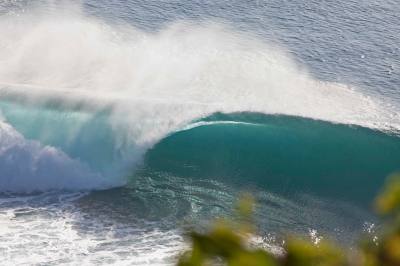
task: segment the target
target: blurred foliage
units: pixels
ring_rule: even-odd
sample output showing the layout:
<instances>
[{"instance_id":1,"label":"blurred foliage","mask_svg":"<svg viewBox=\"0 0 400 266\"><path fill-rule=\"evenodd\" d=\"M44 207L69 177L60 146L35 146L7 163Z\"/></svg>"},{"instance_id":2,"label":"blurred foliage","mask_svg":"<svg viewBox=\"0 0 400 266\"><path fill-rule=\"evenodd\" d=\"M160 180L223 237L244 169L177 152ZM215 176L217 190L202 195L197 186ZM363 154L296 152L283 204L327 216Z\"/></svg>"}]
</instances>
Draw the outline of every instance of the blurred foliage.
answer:
<instances>
[{"instance_id":1,"label":"blurred foliage","mask_svg":"<svg viewBox=\"0 0 400 266\"><path fill-rule=\"evenodd\" d=\"M375 202L375 207L377 212L383 215L389 215L387 214L395 215L399 216L400 204L400 175L394 175L389 177L386 183L382 192L377 198Z\"/></svg>"},{"instance_id":2,"label":"blurred foliage","mask_svg":"<svg viewBox=\"0 0 400 266\"><path fill-rule=\"evenodd\" d=\"M218 220L206 233L192 232L189 235L192 245L191 249L183 254L179 259L178 266L206 266L217 265L240 266L357 266L400 266L400 174L389 178L382 191L375 200L374 205L378 214L382 215L385 222L379 234L372 239L362 239L358 247L351 250L346 250L326 240L322 240L316 244L298 237L290 237L286 239L284 247L285 252L279 255L271 253L264 249L254 247L250 242L251 237L255 232L253 217L254 199L249 195L242 196L236 207L237 216L235 222L224 220Z\"/></svg>"}]
</instances>

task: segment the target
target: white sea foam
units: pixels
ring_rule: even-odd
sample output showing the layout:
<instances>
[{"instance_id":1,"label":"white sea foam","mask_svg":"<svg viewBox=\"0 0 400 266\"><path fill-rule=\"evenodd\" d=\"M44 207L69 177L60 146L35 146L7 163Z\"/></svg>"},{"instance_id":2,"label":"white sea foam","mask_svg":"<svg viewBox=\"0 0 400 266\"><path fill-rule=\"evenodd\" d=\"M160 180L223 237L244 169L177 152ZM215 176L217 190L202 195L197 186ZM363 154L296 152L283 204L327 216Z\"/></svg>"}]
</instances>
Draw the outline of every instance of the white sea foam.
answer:
<instances>
[{"instance_id":1,"label":"white sea foam","mask_svg":"<svg viewBox=\"0 0 400 266\"><path fill-rule=\"evenodd\" d=\"M75 200L85 195L83 194L62 194L47 193L34 197L15 197L8 199L7 205L0 201L0 256L2 260L2 265L41 265L46 264L69 265L173 265L172 256L176 256L185 246L179 230L170 230L166 231L160 230L150 224L141 224L141 226L131 226L108 221L85 220L80 211L74 204Z\"/></svg>"}]
</instances>

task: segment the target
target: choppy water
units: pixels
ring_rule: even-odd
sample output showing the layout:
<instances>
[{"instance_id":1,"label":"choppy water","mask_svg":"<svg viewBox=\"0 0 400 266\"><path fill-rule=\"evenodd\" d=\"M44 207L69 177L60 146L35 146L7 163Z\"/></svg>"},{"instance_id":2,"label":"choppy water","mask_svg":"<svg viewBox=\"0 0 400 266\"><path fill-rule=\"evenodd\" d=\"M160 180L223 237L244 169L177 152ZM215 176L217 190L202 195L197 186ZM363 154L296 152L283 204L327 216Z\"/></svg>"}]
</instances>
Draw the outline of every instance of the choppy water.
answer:
<instances>
[{"instance_id":1,"label":"choppy water","mask_svg":"<svg viewBox=\"0 0 400 266\"><path fill-rule=\"evenodd\" d=\"M369 210L369 204L382 185L386 176L400 168L400 74L400 31L399 6L393 1L325 1L95 1L15 1L0 2L0 174L0 256L7 265L87 264L158 265L173 264L177 256L186 246L183 236L184 229L193 226L202 227L215 217L230 216L232 205L241 191L251 191L257 200L258 243L275 252L280 250L283 233L291 232L308 235L313 243L320 238L332 238L349 247L361 233L372 233L379 223Z\"/></svg>"}]
</instances>

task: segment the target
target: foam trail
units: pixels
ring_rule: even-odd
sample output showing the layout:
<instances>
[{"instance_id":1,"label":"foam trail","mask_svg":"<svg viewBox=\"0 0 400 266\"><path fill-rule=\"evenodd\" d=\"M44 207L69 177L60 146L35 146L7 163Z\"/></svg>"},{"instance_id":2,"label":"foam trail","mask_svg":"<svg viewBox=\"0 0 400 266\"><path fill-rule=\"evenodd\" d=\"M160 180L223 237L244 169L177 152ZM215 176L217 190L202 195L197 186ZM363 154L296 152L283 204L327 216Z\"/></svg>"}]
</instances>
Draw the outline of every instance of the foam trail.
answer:
<instances>
[{"instance_id":1,"label":"foam trail","mask_svg":"<svg viewBox=\"0 0 400 266\"><path fill-rule=\"evenodd\" d=\"M66 111L88 106L89 112L97 112L106 109L110 112L109 121L115 135L117 147L135 147L138 151L134 156L130 155L122 161L133 165L140 161L140 157L148 148L165 136L186 126L192 121L216 112L232 112L249 111L273 114L277 113L325 120L337 123L347 123L382 129L400 129L399 114L385 107L377 99L372 100L353 89L343 85L321 82L313 79L304 68L299 66L281 49L215 24L195 25L182 22L174 24L156 33L144 32L127 25L112 25L86 16L74 9L73 13L65 12L54 16L36 11L18 16L1 16L0 21L0 75L1 91L0 98L41 107L54 101ZM77 175L66 170L57 181L51 181L50 188L69 186L67 181L58 181ZM30 142L23 145L42 154L55 154ZM61 153L47 160L49 165L55 160L57 165L68 157ZM18 178L39 178L26 172L20 177L14 176L13 184L21 183ZM2 146L9 131L2 129Z\"/></svg>"}]
</instances>

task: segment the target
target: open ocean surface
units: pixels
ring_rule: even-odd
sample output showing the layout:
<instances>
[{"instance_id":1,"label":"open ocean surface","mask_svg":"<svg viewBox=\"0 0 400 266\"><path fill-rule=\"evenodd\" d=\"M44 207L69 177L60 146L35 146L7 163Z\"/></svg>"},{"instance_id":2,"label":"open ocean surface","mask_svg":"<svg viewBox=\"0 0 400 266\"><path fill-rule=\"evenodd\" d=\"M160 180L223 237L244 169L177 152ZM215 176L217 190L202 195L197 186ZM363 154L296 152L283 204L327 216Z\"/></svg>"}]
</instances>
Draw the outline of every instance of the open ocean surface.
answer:
<instances>
[{"instance_id":1,"label":"open ocean surface","mask_svg":"<svg viewBox=\"0 0 400 266\"><path fill-rule=\"evenodd\" d=\"M166 265L174 263L178 254L187 247L184 237L185 228L202 228L216 217L231 217L234 202L242 191L251 192L257 200L256 219L259 230L254 242L274 252L281 252L283 236L289 232L308 236L316 244L322 238L332 239L350 248L361 234L373 234L380 223L371 211L370 204L388 175L400 169L400 4L396 1L300 1L243 1L197 1L175 0L151 1L115 0L57 1L0 0L0 257L2 265Z\"/></svg>"}]
</instances>

